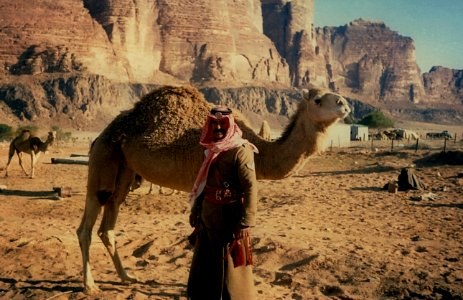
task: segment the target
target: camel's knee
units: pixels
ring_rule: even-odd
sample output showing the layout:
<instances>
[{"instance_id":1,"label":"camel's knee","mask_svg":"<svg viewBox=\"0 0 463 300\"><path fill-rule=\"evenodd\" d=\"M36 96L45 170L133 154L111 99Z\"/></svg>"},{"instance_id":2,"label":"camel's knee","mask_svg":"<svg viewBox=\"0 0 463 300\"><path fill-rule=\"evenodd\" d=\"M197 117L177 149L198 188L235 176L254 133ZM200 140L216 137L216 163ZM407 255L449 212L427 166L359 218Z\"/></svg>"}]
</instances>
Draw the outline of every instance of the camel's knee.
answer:
<instances>
[{"instance_id":1,"label":"camel's knee","mask_svg":"<svg viewBox=\"0 0 463 300\"><path fill-rule=\"evenodd\" d=\"M106 204L112 195L113 193L110 191L106 191L102 190L97 192L97 198L100 205L103 206Z\"/></svg>"},{"instance_id":2,"label":"camel's knee","mask_svg":"<svg viewBox=\"0 0 463 300\"><path fill-rule=\"evenodd\" d=\"M78 238L79 244L82 247L85 243L85 245L89 245L91 242L91 229L85 227L84 224L81 224L76 231L76 234Z\"/></svg>"}]
</instances>

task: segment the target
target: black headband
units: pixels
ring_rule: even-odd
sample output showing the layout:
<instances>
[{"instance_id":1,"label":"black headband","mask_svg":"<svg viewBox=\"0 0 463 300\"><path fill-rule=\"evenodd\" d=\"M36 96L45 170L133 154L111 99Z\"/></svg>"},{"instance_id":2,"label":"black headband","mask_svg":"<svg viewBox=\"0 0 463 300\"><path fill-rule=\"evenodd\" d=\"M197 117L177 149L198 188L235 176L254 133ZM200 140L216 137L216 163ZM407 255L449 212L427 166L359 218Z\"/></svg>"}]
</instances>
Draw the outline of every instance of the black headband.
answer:
<instances>
[{"instance_id":1,"label":"black headband","mask_svg":"<svg viewBox=\"0 0 463 300\"><path fill-rule=\"evenodd\" d=\"M218 106L211 109L210 114L215 116L219 115L221 116L225 115L229 115L232 114L232 110L229 108L225 106Z\"/></svg>"}]
</instances>

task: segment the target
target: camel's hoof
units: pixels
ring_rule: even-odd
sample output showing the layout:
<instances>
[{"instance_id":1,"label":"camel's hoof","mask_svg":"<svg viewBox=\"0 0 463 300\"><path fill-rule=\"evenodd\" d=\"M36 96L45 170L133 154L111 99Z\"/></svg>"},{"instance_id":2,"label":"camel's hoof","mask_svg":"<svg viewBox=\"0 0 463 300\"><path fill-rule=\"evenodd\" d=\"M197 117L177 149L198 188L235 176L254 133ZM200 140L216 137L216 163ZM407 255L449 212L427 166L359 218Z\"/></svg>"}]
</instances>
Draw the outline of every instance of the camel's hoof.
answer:
<instances>
[{"instance_id":1,"label":"camel's hoof","mask_svg":"<svg viewBox=\"0 0 463 300\"><path fill-rule=\"evenodd\" d=\"M95 285L89 285L84 288L84 293L88 295L95 295L101 292L101 290Z\"/></svg>"},{"instance_id":2,"label":"camel's hoof","mask_svg":"<svg viewBox=\"0 0 463 300\"><path fill-rule=\"evenodd\" d=\"M139 281L137 277L133 275L129 274L126 273L124 277L122 279L121 277L122 283L127 283L127 284L131 283L135 283Z\"/></svg>"}]
</instances>

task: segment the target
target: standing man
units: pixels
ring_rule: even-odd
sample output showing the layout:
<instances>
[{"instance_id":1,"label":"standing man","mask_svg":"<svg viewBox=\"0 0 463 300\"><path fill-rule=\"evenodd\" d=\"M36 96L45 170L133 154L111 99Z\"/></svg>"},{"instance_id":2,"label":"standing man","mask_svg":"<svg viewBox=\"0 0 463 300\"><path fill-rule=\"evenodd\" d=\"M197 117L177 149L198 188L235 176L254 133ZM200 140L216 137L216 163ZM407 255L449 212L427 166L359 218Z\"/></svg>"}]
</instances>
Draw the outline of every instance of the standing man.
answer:
<instances>
[{"instance_id":1,"label":"standing man","mask_svg":"<svg viewBox=\"0 0 463 300\"><path fill-rule=\"evenodd\" d=\"M254 153L258 152L256 147L242 137L242 132L234 121L231 109L224 107L214 107L208 116L201 135L200 142L206 149L206 156L196 178L190 198L192 206L190 217L190 223L198 233L194 242L195 248L188 281L188 298L195 300L219 300L223 299L242 300L249 300L256 299L252 269L252 257L249 232L249 228L255 224L257 201L257 185L254 161Z\"/></svg>"}]
</instances>

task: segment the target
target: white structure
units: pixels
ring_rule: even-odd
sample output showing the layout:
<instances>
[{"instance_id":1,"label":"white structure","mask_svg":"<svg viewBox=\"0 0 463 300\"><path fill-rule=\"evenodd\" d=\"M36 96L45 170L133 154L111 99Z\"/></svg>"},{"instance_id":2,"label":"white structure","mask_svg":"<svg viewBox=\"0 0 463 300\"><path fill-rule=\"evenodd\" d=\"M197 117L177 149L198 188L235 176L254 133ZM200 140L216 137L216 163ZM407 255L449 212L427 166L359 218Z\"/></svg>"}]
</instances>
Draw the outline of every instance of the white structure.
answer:
<instances>
[{"instance_id":1,"label":"white structure","mask_svg":"<svg viewBox=\"0 0 463 300\"><path fill-rule=\"evenodd\" d=\"M323 148L336 147L349 147L350 145L350 137L351 125L347 124L338 123L328 128L327 133L327 137L323 145Z\"/></svg>"},{"instance_id":2,"label":"white structure","mask_svg":"<svg viewBox=\"0 0 463 300\"><path fill-rule=\"evenodd\" d=\"M350 130L350 139L354 141L368 141L368 137L369 133L368 130L368 126L357 124L352 124Z\"/></svg>"}]
</instances>

